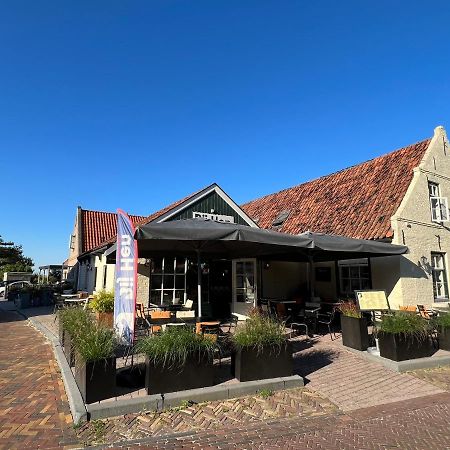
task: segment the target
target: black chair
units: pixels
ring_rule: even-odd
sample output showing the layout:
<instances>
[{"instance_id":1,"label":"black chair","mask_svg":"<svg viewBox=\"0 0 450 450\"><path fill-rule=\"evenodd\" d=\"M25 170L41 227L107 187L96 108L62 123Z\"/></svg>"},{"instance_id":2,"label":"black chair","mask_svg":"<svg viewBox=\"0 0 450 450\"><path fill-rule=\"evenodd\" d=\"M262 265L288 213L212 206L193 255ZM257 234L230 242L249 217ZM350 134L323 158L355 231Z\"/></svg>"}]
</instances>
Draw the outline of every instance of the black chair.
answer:
<instances>
[{"instance_id":1,"label":"black chair","mask_svg":"<svg viewBox=\"0 0 450 450\"><path fill-rule=\"evenodd\" d=\"M326 325L328 329L331 339L332 340L336 339L336 335L334 331L332 332L331 326L332 326L336 314L337 308L335 307L334 306L331 312L319 313L318 314L317 324L320 325ZM334 333L334 337L333 339L333 335Z\"/></svg>"}]
</instances>

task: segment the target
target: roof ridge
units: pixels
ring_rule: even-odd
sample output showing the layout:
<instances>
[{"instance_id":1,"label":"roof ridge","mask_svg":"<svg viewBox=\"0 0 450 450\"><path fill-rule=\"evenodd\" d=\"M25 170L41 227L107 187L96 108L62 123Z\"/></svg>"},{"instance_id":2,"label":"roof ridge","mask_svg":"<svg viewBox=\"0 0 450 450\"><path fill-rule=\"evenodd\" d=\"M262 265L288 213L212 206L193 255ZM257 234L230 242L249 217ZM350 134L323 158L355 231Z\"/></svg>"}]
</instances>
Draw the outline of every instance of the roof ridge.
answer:
<instances>
[{"instance_id":1,"label":"roof ridge","mask_svg":"<svg viewBox=\"0 0 450 450\"><path fill-rule=\"evenodd\" d=\"M89 212L96 213L107 214L116 215L117 213L118 212L105 211L89 209L85 209L81 208L81 211L84 212ZM148 216L143 216L139 214L133 214L126 212L127 215L137 217L146 217Z\"/></svg>"},{"instance_id":2,"label":"roof ridge","mask_svg":"<svg viewBox=\"0 0 450 450\"><path fill-rule=\"evenodd\" d=\"M324 175L319 176L315 178L305 181L290 187L286 188L280 190L249 201L244 203L240 205L242 207L249 204L254 202L260 200L286 192L307 184L312 183L319 180L325 179L354 168L366 164L385 158L393 154L424 143L430 142L432 138L427 138L416 142L396 149L381 155L375 157L370 159Z\"/></svg>"}]
</instances>

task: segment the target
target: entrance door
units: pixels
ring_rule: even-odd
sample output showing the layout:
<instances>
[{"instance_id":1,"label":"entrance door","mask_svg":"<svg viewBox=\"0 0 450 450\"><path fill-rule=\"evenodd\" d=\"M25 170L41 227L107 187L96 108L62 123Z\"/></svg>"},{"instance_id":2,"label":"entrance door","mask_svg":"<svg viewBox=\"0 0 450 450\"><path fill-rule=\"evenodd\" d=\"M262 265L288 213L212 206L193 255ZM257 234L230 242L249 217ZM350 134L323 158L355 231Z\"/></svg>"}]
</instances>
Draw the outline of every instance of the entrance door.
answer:
<instances>
[{"instance_id":1,"label":"entrance door","mask_svg":"<svg viewBox=\"0 0 450 450\"><path fill-rule=\"evenodd\" d=\"M242 259L233 261L233 297L232 312L239 315L247 316L251 308L256 306L256 259Z\"/></svg>"}]
</instances>

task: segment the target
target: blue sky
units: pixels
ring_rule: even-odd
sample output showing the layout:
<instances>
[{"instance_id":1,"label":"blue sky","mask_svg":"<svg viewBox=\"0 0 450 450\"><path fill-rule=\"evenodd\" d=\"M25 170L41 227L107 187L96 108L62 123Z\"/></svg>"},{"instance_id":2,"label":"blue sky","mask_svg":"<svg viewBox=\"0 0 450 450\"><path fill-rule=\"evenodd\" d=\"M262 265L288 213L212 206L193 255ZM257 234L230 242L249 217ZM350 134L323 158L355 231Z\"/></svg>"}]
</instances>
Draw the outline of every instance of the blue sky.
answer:
<instances>
[{"instance_id":1,"label":"blue sky","mask_svg":"<svg viewBox=\"0 0 450 450\"><path fill-rule=\"evenodd\" d=\"M189 0L133 1L0 1L0 161L3 196L0 235L23 245L25 253L39 265L64 261L77 207L113 211L119 207L143 216L215 181L239 203L267 194L363 161L432 135L434 127L441 124L450 129L450 85L449 81L450 3L446 1L341 1Z\"/></svg>"}]
</instances>

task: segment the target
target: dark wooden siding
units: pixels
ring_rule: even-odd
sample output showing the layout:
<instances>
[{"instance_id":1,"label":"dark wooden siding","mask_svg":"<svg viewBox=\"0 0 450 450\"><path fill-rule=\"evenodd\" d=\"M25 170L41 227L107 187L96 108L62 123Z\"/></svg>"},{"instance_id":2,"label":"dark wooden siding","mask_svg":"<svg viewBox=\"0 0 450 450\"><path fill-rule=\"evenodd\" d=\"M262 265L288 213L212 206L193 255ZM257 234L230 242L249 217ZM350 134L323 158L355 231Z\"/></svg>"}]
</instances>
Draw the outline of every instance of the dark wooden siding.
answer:
<instances>
[{"instance_id":1,"label":"dark wooden siding","mask_svg":"<svg viewBox=\"0 0 450 450\"><path fill-rule=\"evenodd\" d=\"M215 192L213 192L209 195L201 199L197 202L191 205L180 213L170 218L169 220L175 220L191 218L193 217L193 212L211 213L212 208L214 210L214 214L220 214L224 215L233 216L236 223L244 225L248 225L242 217L236 213L234 209L226 202Z\"/></svg>"}]
</instances>

